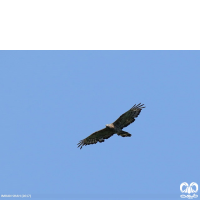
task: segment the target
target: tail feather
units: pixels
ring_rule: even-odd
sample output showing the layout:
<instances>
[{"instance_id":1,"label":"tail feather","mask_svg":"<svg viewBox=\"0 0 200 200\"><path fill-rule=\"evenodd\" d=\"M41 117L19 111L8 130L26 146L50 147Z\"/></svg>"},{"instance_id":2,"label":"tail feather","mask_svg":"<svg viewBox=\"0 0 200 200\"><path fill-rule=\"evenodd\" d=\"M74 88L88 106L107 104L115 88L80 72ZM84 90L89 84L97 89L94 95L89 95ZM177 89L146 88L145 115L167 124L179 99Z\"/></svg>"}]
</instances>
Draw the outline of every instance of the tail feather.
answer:
<instances>
[{"instance_id":1,"label":"tail feather","mask_svg":"<svg viewBox=\"0 0 200 200\"><path fill-rule=\"evenodd\" d=\"M131 137L131 134L127 132L123 131L122 131L118 133L117 132L118 136L127 137Z\"/></svg>"}]
</instances>

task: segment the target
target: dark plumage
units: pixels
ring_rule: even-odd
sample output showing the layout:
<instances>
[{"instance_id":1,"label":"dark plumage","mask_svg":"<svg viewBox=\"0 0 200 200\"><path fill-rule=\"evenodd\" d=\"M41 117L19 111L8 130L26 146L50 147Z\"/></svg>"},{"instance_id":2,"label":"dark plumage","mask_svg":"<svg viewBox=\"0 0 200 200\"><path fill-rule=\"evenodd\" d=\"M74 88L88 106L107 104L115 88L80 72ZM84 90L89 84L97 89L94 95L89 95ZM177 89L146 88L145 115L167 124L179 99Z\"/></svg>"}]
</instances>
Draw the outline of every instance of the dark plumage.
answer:
<instances>
[{"instance_id":1,"label":"dark plumage","mask_svg":"<svg viewBox=\"0 0 200 200\"><path fill-rule=\"evenodd\" d=\"M140 103L137 105L135 104L132 108L123 114L114 122L106 125L106 128L100 130L93 133L89 136L78 143L78 147L80 147L80 149L84 146L92 144L96 144L98 142L104 142L104 140L109 138L116 133L117 134L120 136L125 137L129 137L132 135L129 133L121 130L123 129L123 128L128 126L130 124L135 121L135 119L140 113L142 109L142 108L146 108L142 105L145 105Z\"/></svg>"}]
</instances>

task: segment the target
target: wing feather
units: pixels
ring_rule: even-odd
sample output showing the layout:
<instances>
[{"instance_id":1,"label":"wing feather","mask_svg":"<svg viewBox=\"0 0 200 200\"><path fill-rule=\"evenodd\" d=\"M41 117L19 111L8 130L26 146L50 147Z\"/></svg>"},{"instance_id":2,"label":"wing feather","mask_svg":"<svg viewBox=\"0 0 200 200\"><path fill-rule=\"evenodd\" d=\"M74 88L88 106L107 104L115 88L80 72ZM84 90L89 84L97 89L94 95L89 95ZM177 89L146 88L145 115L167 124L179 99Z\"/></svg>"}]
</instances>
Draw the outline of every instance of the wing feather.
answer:
<instances>
[{"instance_id":1,"label":"wing feather","mask_svg":"<svg viewBox=\"0 0 200 200\"><path fill-rule=\"evenodd\" d=\"M77 144L80 149L84 146L92 144L96 144L98 142L104 142L104 139L108 139L109 138L115 133L114 130L111 129L106 127L106 128L100 130L93 133L89 136L86 138L82 140Z\"/></svg>"},{"instance_id":2,"label":"wing feather","mask_svg":"<svg viewBox=\"0 0 200 200\"><path fill-rule=\"evenodd\" d=\"M140 113L142 109L142 108L146 108L143 106L145 105L140 103L137 105L135 104L132 108L123 114L113 123L114 125L115 126L116 126L122 129L125 127L126 127L133 122L134 122L136 117L138 117L138 116Z\"/></svg>"}]
</instances>

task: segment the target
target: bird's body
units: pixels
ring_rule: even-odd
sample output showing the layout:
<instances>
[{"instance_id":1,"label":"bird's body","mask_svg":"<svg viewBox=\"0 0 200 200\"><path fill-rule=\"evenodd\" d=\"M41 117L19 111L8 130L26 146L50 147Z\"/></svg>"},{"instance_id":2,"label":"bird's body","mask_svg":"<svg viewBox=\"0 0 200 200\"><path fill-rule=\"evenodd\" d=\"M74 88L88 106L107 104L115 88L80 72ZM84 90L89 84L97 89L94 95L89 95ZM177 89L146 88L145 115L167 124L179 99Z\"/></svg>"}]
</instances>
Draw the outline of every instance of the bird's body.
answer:
<instances>
[{"instance_id":1,"label":"bird's body","mask_svg":"<svg viewBox=\"0 0 200 200\"><path fill-rule=\"evenodd\" d=\"M85 145L95 144L98 142L104 142L104 139L107 139L113 135L116 134L123 137L130 137L131 135L131 134L122 130L123 128L128 126L130 124L135 121L135 119L140 113L142 109L144 104L143 104L139 103L141 104L135 105L129 110L123 114L114 122L110 124L106 124L106 128L100 130L95 132L86 138L82 140L78 143L78 147L80 147L80 149Z\"/></svg>"}]
</instances>

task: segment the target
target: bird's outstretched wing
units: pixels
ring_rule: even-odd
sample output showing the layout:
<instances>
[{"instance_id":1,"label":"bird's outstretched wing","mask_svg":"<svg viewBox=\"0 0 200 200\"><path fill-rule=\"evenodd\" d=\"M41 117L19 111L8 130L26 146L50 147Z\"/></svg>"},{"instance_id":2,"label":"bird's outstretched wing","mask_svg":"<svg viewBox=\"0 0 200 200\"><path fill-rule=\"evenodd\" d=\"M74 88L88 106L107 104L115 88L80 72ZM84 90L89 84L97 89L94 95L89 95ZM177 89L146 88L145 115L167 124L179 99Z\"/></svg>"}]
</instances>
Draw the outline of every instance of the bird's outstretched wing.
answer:
<instances>
[{"instance_id":1,"label":"bird's outstretched wing","mask_svg":"<svg viewBox=\"0 0 200 200\"><path fill-rule=\"evenodd\" d=\"M126 127L133 122L134 122L136 117L138 117L138 116L140 113L142 109L142 108L146 108L142 105L145 105L140 103L137 105L135 104L132 108L123 114L112 124L115 124L113 125L122 129L125 127Z\"/></svg>"},{"instance_id":2,"label":"bird's outstretched wing","mask_svg":"<svg viewBox=\"0 0 200 200\"><path fill-rule=\"evenodd\" d=\"M82 140L77 144L80 149L84 146L92 144L96 144L98 142L104 142L104 139L108 139L109 138L114 134L114 130L111 129L106 127L106 128L100 130L95 132L86 138Z\"/></svg>"}]
</instances>

